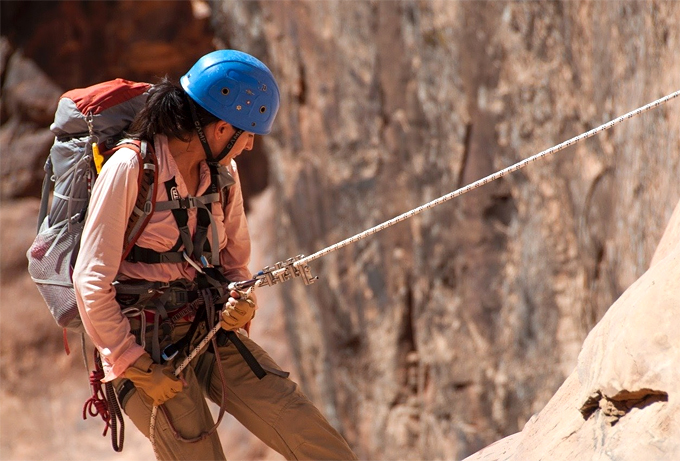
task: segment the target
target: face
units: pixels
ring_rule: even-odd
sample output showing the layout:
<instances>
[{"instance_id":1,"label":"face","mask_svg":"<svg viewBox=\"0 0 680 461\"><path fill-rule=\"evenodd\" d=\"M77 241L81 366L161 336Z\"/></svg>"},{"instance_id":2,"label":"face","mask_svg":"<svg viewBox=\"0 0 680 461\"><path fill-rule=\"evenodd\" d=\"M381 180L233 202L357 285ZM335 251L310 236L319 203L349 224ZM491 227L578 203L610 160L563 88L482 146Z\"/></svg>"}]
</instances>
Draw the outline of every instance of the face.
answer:
<instances>
[{"instance_id":1,"label":"face","mask_svg":"<svg viewBox=\"0 0 680 461\"><path fill-rule=\"evenodd\" d=\"M211 148L214 155L218 155L225 147L236 133L236 129L231 125L221 121L214 124L213 131L213 138L211 144ZM244 151L248 151L252 150L254 142L255 133L247 132L243 132L239 137L229 153L219 162L224 165L227 165Z\"/></svg>"}]
</instances>

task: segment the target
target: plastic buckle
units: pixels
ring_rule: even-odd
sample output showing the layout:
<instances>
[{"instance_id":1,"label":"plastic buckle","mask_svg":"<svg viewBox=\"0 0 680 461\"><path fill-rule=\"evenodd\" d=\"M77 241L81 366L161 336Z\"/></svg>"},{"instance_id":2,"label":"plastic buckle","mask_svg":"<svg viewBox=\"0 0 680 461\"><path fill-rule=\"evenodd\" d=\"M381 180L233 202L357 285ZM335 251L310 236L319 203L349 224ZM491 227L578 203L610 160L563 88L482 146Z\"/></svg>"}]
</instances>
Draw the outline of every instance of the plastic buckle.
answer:
<instances>
[{"instance_id":1,"label":"plastic buckle","mask_svg":"<svg viewBox=\"0 0 680 461\"><path fill-rule=\"evenodd\" d=\"M207 259L204 255L201 255L200 258L201 263L204 268L212 268L213 266Z\"/></svg>"},{"instance_id":2,"label":"plastic buckle","mask_svg":"<svg viewBox=\"0 0 680 461\"><path fill-rule=\"evenodd\" d=\"M176 345L174 343L170 344L164 348L161 354L161 358L165 361L167 362L171 360L176 357L179 352L179 350Z\"/></svg>"}]
</instances>

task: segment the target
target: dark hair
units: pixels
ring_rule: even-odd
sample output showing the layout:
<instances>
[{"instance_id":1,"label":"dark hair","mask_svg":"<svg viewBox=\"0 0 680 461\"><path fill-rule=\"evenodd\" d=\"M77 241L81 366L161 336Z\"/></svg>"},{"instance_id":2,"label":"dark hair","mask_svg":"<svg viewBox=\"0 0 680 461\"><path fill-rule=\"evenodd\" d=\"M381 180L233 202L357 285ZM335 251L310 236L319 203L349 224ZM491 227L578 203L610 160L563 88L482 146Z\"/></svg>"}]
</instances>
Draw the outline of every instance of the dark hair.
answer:
<instances>
[{"instance_id":1,"label":"dark hair","mask_svg":"<svg viewBox=\"0 0 680 461\"><path fill-rule=\"evenodd\" d=\"M159 83L152 86L147 100L144 106L137 115L126 132L129 137L146 140L152 142L155 134L163 134L169 137L174 137L186 142L190 140L195 128L189 105L189 97L180 86L170 81L166 75ZM200 124L204 127L219 120L219 119L204 109L199 105L194 103Z\"/></svg>"}]
</instances>

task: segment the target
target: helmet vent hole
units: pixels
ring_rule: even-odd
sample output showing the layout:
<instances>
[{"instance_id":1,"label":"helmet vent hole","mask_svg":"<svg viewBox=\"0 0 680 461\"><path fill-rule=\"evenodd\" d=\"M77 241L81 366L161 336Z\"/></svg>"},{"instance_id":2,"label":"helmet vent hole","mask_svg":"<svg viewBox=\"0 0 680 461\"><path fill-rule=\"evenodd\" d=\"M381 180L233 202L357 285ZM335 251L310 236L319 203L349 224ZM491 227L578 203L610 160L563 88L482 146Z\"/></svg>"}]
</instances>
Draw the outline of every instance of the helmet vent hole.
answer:
<instances>
[{"instance_id":1,"label":"helmet vent hole","mask_svg":"<svg viewBox=\"0 0 680 461\"><path fill-rule=\"evenodd\" d=\"M226 87L221 89L221 93L225 96L227 96L228 95L230 91L229 88Z\"/></svg>"},{"instance_id":2,"label":"helmet vent hole","mask_svg":"<svg viewBox=\"0 0 680 461\"><path fill-rule=\"evenodd\" d=\"M257 125L255 124L257 123L253 122L251 124L252 127L255 127Z\"/></svg>"},{"instance_id":3,"label":"helmet vent hole","mask_svg":"<svg viewBox=\"0 0 680 461\"><path fill-rule=\"evenodd\" d=\"M260 113L265 113L267 109L266 108L265 106L261 106L260 109Z\"/></svg>"}]
</instances>

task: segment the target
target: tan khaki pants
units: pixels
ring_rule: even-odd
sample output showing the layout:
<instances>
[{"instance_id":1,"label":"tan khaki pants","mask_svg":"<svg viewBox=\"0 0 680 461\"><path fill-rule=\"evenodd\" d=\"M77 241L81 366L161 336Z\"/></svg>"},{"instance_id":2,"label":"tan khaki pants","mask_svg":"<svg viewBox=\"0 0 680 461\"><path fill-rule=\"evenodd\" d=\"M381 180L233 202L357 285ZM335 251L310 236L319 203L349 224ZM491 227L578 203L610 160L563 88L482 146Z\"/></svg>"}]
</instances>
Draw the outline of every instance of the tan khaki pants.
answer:
<instances>
[{"instance_id":1,"label":"tan khaki pants","mask_svg":"<svg viewBox=\"0 0 680 461\"><path fill-rule=\"evenodd\" d=\"M342 460L357 459L343 438L330 424L293 381L270 372L261 380L257 378L231 341L218 349L227 388L225 409L266 444L290 460ZM222 384L214 354L205 352L183 371L183 376L188 384L183 391L164 405L175 429L183 438L193 438L209 430L215 424L206 401L206 397L219 405L222 394ZM155 430L156 449L160 460L226 460L217 432L197 442L188 443L178 440L172 432L165 416L159 410ZM128 416L142 433L148 438L151 409L150 402L133 389L120 404ZM265 370L281 370L263 349L244 335L238 335ZM117 378L113 384L118 391L125 380Z\"/></svg>"}]
</instances>

